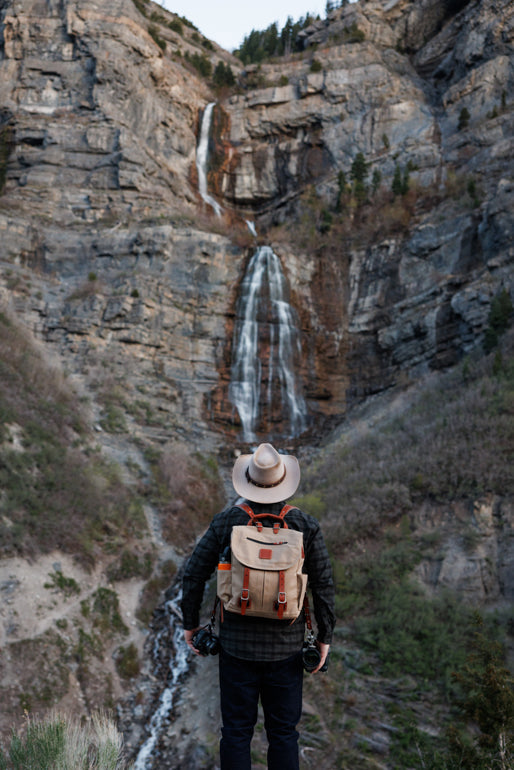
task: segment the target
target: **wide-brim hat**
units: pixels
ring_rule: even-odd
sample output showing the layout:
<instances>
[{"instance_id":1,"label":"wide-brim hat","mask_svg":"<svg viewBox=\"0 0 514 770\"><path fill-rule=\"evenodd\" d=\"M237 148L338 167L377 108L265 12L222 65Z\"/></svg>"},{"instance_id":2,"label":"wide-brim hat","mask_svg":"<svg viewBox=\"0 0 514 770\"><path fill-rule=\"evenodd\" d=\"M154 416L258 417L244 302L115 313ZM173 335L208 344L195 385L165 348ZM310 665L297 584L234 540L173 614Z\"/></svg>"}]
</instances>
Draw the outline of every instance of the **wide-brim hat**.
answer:
<instances>
[{"instance_id":1,"label":"wide-brim hat","mask_svg":"<svg viewBox=\"0 0 514 770\"><path fill-rule=\"evenodd\" d=\"M292 496L298 487L300 480L300 468L297 458L291 455L279 454L270 443L260 444L253 454L246 454L238 457L233 468L232 479L234 488L239 495L251 501L262 503L273 503L282 501Z\"/></svg>"}]
</instances>

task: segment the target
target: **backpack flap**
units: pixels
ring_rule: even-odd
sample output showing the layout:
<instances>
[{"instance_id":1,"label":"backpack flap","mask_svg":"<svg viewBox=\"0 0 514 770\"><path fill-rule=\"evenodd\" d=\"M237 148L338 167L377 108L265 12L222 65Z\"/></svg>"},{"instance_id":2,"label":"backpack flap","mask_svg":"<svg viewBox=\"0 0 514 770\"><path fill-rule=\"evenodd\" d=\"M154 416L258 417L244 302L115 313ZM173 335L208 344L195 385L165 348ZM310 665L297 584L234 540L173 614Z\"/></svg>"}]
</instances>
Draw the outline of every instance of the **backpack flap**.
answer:
<instances>
[{"instance_id":1,"label":"backpack flap","mask_svg":"<svg viewBox=\"0 0 514 770\"><path fill-rule=\"evenodd\" d=\"M296 565L303 551L303 533L288 529L281 529L276 535L270 527L259 531L254 527L248 527L244 525L234 526L232 531L231 548L233 556L243 565L252 569L265 570L285 570Z\"/></svg>"}]
</instances>

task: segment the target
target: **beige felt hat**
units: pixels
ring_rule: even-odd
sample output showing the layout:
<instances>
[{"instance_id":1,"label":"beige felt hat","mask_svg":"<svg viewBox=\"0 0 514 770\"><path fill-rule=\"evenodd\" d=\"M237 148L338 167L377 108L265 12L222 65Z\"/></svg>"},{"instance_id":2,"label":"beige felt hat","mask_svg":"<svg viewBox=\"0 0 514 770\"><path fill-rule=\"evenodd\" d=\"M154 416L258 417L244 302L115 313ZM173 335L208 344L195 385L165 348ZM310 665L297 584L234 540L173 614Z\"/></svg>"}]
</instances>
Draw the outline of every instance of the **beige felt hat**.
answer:
<instances>
[{"instance_id":1,"label":"beige felt hat","mask_svg":"<svg viewBox=\"0 0 514 770\"><path fill-rule=\"evenodd\" d=\"M270 443L262 443L253 454L243 455L237 458L233 470L232 479L234 488L239 495L251 501L263 503L272 503L285 500L293 495L300 483L300 470L297 458L291 455L283 455L278 453Z\"/></svg>"}]
</instances>

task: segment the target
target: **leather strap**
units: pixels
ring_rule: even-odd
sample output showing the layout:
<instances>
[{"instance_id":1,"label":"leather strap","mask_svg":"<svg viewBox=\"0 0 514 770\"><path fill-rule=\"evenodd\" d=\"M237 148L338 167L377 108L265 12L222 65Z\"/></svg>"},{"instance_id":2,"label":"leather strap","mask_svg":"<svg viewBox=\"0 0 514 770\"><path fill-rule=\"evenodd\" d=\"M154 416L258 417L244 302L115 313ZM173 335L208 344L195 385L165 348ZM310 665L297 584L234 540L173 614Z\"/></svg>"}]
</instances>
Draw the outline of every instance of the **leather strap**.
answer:
<instances>
[{"instance_id":1,"label":"leather strap","mask_svg":"<svg viewBox=\"0 0 514 770\"><path fill-rule=\"evenodd\" d=\"M245 615L247 607L251 606L250 605L249 585L250 575L250 569L246 566L244 570L243 585L240 600L241 611L241 615Z\"/></svg>"},{"instance_id":2,"label":"leather strap","mask_svg":"<svg viewBox=\"0 0 514 770\"><path fill-rule=\"evenodd\" d=\"M285 610L287 606L286 596L285 589L285 578L284 571L280 570L279 573L279 585L278 598L276 603L277 613L278 618L282 619Z\"/></svg>"},{"instance_id":3,"label":"leather strap","mask_svg":"<svg viewBox=\"0 0 514 770\"><path fill-rule=\"evenodd\" d=\"M266 512L255 514L252 508L246 503L239 503L236 505L246 512L250 518L248 524L249 526L256 525L259 531L262 529L262 524L260 520L265 518L274 519L275 521L273 529L275 534L277 533L281 525L286 529L288 528L285 517L289 511L295 509L295 507L287 504L284 505L279 514L274 514Z\"/></svg>"}]
</instances>

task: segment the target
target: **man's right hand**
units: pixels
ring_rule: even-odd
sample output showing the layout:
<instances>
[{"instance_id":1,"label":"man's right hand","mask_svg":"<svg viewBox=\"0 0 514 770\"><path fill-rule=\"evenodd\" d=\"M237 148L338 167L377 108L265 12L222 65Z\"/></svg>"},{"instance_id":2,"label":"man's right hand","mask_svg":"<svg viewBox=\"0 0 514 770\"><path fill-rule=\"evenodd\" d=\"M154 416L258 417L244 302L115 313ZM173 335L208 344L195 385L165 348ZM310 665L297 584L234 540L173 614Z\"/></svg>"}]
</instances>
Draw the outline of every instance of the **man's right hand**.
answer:
<instances>
[{"instance_id":1,"label":"man's right hand","mask_svg":"<svg viewBox=\"0 0 514 770\"><path fill-rule=\"evenodd\" d=\"M188 630L184 629L184 636L186 643L194 653L196 655L201 656L201 654L193 645L192 641L194 634L198 631L199 627L195 628L196 629Z\"/></svg>"}]
</instances>

